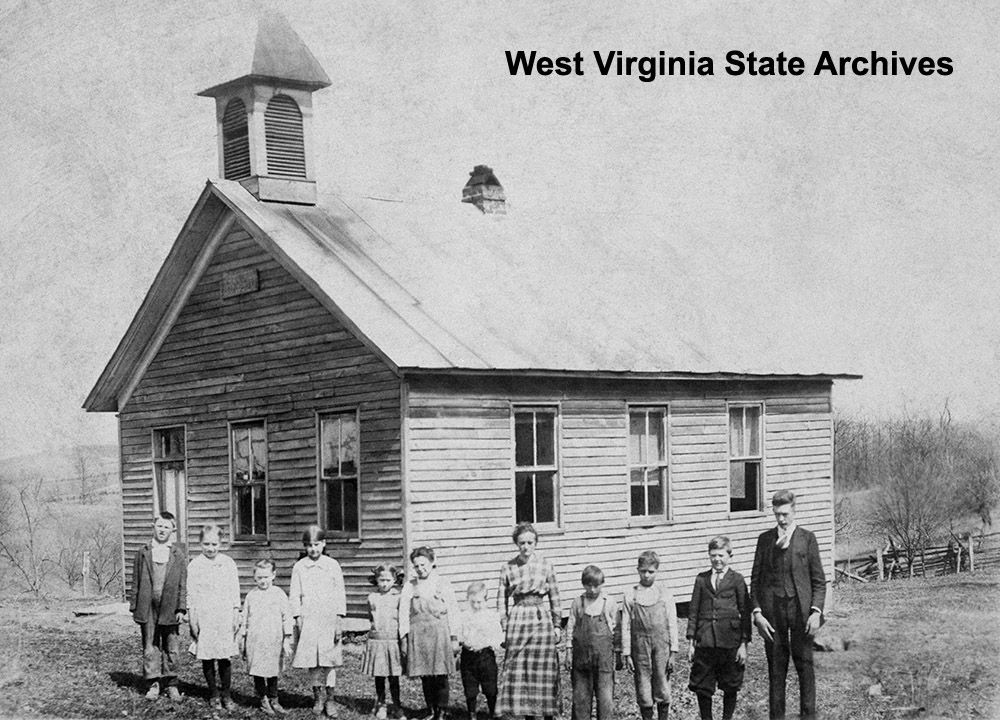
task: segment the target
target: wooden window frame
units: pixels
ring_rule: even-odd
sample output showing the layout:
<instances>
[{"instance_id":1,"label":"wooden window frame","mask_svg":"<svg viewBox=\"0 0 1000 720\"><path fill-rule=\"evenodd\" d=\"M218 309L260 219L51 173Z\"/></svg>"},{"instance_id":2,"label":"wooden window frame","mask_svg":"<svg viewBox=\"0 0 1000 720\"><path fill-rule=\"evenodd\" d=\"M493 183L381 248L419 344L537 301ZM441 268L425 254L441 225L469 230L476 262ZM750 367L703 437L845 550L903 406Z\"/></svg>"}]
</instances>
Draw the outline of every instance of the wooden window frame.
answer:
<instances>
[{"instance_id":1,"label":"wooden window frame","mask_svg":"<svg viewBox=\"0 0 1000 720\"><path fill-rule=\"evenodd\" d=\"M536 528L551 530L561 528L562 507L561 490L561 450L560 446L561 430L561 405L556 402L532 402L528 403L512 403L510 415L511 431L511 444L513 506L512 513L515 524L520 521L517 517L517 477L519 473L552 473L553 520L537 521L537 490L534 494L534 502L533 513L536 519L530 521ZM517 464L516 415L523 412L544 413L552 414L553 420L553 463L549 465L541 465L521 466ZM533 442L533 454L537 462L537 423L534 423Z\"/></svg>"},{"instance_id":2,"label":"wooden window frame","mask_svg":"<svg viewBox=\"0 0 1000 720\"><path fill-rule=\"evenodd\" d=\"M184 489L183 508L175 513L176 539L181 542L186 542L187 520L186 494L188 474L187 449L188 445L186 424L177 424L155 427L151 428L151 434L150 438L151 448L152 478L152 502L154 518L163 510L160 500L160 488L161 468L169 464L175 464L179 462L183 464ZM180 430L182 438L183 452L167 456L158 456L158 439L168 432Z\"/></svg>"},{"instance_id":3,"label":"wooden window frame","mask_svg":"<svg viewBox=\"0 0 1000 720\"><path fill-rule=\"evenodd\" d=\"M232 543L265 544L269 541L270 525L270 492L269 481L270 477L269 456L268 424L266 419L258 418L228 422L228 478L230 494L230 525L232 532ZM234 433L236 429L260 425L263 429L265 453L264 472L264 483L247 483L251 485L260 484L264 487L264 521L265 527L263 533L241 534L237 516L236 487L234 475ZM250 451L252 456L252 446Z\"/></svg>"},{"instance_id":4,"label":"wooden window frame","mask_svg":"<svg viewBox=\"0 0 1000 720\"><path fill-rule=\"evenodd\" d=\"M362 515L361 491L362 487L361 436L361 428L360 407L354 407L325 409L316 412L317 472L317 520L319 525L324 528L328 539L361 540ZM327 418L353 415L357 426L358 446L356 464L356 473L352 476L324 477L323 460L323 420ZM342 482L353 477L356 485L356 513L358 527L357 531L334 530L326 525L326 486L332 482Z\"/></svg>"},{"instance_id":5,"label":"wooden window frame","mask_svg":"<svg viewBox=\"0 0 1000 720\"><path fill-rule=\"evenodd\" d=\"M626 460L626 507L630 525L640 526L671 522L673 518L673 505L671 459L671 444L669 439L670 425L670 405L665 402L637 402L627 404L625 420ZM641 411L645 413L647 436L649 429L649 418L650 412L662 413L662 458L656 463L633 464L630 453L631 424L633 412ZM659 469L664 472L663 491L663 514L646 514L636 515L632 514L632 471L638 469Z\"/></svg>"},{"instance_id":6,"label":"wooden window frame","mask_svg":"<svg viewBox=\"0 0 1000 720\"><path fill-rule=\"evenodd\" d=\"M764 513L765 481L765 405L763 401L757 402L735 402L727 403L726 414L727 478L727 497L729 505L727 509L730 515L755 515ZM756 463L758 469L755 508L732 509L732 465L737 462L748 463ZM750 437L746 432L747 427L745 410L749 408L755 408L759 410L758 428L758 441L759 445L757 454L746 452L738 454L733 454L733 445L731 419L733 410L744 410L743 417L744 438Z\"/></svg>"}]
</instances>

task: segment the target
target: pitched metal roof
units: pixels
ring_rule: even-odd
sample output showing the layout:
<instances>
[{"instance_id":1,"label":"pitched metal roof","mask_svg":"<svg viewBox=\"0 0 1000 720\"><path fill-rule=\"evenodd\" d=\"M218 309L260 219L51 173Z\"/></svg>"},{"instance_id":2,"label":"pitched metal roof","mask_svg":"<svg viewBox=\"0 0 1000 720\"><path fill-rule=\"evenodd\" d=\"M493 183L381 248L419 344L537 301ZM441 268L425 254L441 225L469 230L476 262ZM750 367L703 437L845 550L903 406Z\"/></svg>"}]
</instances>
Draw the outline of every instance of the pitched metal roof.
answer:
<instances>
[{"instance_id":1,"label":"pitched metal roof","mask_svg":"<svg viewBox=\"0 0 1000 720\"><path fill-rule=\"evenodd\" d=\"M87 410L117 410L120 393L169 315L167 308L190 278L195 259L226 209L325 305L343 319L389 364L399 371L578 373L653 376L797 377L858 378L822 367L813 350L782 336L780 320L754 311L740 292L747 284L710 245L695 245L673 237L661 216L544 213L489 215L459 201L443 204L323 197L317 207L260 202L236 181L210 181L118 349L85 404Z\"/></svg>"}]
</instances>

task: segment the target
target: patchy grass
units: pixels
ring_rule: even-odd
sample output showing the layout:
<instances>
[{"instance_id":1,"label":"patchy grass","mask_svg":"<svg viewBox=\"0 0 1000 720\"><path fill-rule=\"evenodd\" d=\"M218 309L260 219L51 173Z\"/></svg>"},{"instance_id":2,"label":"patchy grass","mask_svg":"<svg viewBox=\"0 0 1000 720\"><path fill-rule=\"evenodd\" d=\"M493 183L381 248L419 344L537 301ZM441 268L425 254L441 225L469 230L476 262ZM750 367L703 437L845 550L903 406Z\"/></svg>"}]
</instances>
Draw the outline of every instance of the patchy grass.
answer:
<instances>
[{"instance_id":1,"label":"patchy grass","mask_svg":"<svg viewBox=\"0 0 1000 720\"><path fill-rule=\"evenodd\" d=\"M899 707L925 708L915 716L925 718L1000 718L1000 626L1000 574L980 574L836 587L836 605L823 632L845 639L847 651L816 654L819 708L823 718L886 720L908 716ZM79 602L59 601L50 603L0 601L0 717L173 718L180 720L211 717L199 664L186 655L179 679L183 702L146 701L141 691L138 631L128 616L73 617L72 610ZM373 689L370 679L358 674L360 645L349 646L336 693L343 720L358 720L372 711ZM740 695L737 717L754 720L767 718L767 681L762 642L752 643L745 686ZM291 672L280 679L282 699L292 720L312 718L310 692L303 672ZM672 718L697 718L696 703L686 687L688 668L683 644L674 677ZM234 692L239 707L228 718L263 718L252 706L252 685L241 662L234 663ZM619 673L615 692L619 718L638 718L630 677ZM403 682L403 701L412 716L422 709L419 681ZM452 714L465 717L458 675L452 677ZM788 695L789 709L797 707L797 687L791 670ZM569 686L563 674L564 715L569 716ZM868 688L880 683L883 695L871 697Z\"/></svg>"}]
</instances>

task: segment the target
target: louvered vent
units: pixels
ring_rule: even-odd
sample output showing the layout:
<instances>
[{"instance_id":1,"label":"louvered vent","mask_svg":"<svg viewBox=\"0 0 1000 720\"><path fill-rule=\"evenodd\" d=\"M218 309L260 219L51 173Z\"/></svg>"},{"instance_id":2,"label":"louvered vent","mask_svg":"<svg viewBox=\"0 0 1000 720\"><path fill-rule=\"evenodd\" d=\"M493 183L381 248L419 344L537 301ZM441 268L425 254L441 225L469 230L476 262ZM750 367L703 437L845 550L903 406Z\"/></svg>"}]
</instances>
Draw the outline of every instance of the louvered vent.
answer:
<instances>
[{"instance_id":1,"label":"louvered vent","mask_svg":"<svg viewBox=\"0 0 1000 720\"><path fill-rule=\"evenodd\" d=\"M292 98L286 95L276 95L268 103L265 113L265 134L268 174L274 176L296 178L306 178L306 172L302 117L298 106Z\"/></svg>"},{"instance_id":2,"label":"louvered vent","mask_svg":"<svg viewBox=\"0 0 1000 720\"><path fill-rule=\"evenodd\" d=\"M233 99L227 104L223 118L223 149L224 175L225 179L238 180L249 177L251 173L247 114L245 104L239 99Z\"/></svg>"}]
</instances>

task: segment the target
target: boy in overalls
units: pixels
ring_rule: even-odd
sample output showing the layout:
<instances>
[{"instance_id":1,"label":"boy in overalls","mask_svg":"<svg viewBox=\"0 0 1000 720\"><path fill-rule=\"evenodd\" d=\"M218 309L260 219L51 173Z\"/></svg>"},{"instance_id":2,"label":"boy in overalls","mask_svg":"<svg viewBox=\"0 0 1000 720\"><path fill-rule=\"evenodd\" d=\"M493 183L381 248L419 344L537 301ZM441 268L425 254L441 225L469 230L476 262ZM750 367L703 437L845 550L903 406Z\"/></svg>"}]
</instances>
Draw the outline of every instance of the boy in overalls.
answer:
<instances>
[{"instance_id":1,"label":"boy in overalls","mask_svg":"<svg viewBox=\"0 0 1000 720\"><path fill-rule=\"evenodd\" d=\"M642 720L652 720L655 705L659 720L667 720L669 714L670 688L669 677L673 670L678 641L676 606L671 593L665 582L656 578L659 565L658 555L652 551L645 551L638 558L639 583L626 592L621 622L622 650L627 670L634 673L637 700Z\"/></svg>"},{"instance_id":2,"label":"boy in overalls","mask_svg":"<svg viewBox=\"0 0 1000 720\"><path fill-rule=\"evenodd\" d=\"M572 670L572 720L589 720L595 696L597 701L597 720L610 720L613 716L614 658L614 631L618 612L617 603L602 592L604 574L597 566L589 565L583 571L581 580L585 592L573 601L569 615L566 634L569 644L566 663Z\"/></svg>"}]
</instances>

